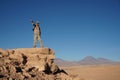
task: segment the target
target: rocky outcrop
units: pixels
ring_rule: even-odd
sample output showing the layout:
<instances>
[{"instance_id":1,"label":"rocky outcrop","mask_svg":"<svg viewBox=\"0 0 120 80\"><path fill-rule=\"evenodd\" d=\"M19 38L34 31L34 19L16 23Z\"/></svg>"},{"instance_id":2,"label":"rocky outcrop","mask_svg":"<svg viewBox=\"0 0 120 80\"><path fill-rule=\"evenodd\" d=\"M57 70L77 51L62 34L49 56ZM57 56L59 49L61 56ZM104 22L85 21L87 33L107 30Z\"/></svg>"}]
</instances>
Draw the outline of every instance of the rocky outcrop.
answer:
<instances>
[{"instance_id":1,"label":"rocky outcrop","mask_svg":"<svg viewBox=\"0 0 120 80\"><path fill-rule=\"evenodd\" d=\"M71 77L63 70L59 69L59 67L54 63L55 55L54 51L48 48L20 48L18 49L12 49L6 50L0 49L0 80L73 80L72 77Z\"/></svg>"}]
</instances>

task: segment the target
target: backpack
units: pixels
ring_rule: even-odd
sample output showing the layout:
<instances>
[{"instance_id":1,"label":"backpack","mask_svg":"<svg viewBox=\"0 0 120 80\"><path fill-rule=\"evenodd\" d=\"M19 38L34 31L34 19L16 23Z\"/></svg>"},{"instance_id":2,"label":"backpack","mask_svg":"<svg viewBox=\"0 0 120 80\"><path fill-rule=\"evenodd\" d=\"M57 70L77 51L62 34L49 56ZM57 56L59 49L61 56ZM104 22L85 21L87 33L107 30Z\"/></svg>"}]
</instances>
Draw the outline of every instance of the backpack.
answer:
<instances>
[{"instance_id":1,"label":"backpack","mask_svg":"<svg viewBox=\"0 0 120 80\"><path fill-rule=\"evenodd\" d=\"M34 30L36 26L36 24L32 30L34 31ZM40 26L39 29L40 31Z\"/></svg>"}]
</instances>

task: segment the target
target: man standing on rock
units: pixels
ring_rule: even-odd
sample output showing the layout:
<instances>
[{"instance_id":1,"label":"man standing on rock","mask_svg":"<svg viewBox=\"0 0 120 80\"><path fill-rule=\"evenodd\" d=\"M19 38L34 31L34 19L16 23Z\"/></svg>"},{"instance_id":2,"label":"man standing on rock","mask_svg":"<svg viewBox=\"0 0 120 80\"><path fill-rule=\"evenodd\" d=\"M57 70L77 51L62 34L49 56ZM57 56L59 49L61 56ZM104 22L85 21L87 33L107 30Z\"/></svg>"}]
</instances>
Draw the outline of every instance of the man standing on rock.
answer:
<instances>
[{"instance_id":1,"label":"man standing on rock","mask_svg":"<svg viewBox=\"0 0 120 80\"><path fill-rule=\"evenodd\" d=\"M41 31L39 26L39 22L37 20L36 25L32 19L31 21L33 26L34 38L34 46L32 47L36 48L36 41L38 40L40 44L40 45L43 49L44 46L42 42L41 35Z\"/></svg>"}]
</instances>

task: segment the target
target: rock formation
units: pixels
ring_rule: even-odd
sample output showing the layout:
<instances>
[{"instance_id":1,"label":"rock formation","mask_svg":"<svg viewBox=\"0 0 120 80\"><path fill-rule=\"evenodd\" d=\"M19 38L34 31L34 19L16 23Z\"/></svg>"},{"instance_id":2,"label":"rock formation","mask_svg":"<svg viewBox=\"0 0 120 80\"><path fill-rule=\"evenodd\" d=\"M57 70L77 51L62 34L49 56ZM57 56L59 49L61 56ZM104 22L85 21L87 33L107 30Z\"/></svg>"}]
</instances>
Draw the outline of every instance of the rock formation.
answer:
<instances>
[{"instance_id":1,"label":"rock formation","mask_svg":"<svg viewBox=\"0 0 120 80\"><path fill-rule=\"evenodd\" d=\"M20 48L18 49L12 49L6 50L0 49L0 80L73 80L72 77L71 77L63 70L59 69L59 67L54 63L55 55L54 51L48 48Z\"/></svg>"}]
</instances>

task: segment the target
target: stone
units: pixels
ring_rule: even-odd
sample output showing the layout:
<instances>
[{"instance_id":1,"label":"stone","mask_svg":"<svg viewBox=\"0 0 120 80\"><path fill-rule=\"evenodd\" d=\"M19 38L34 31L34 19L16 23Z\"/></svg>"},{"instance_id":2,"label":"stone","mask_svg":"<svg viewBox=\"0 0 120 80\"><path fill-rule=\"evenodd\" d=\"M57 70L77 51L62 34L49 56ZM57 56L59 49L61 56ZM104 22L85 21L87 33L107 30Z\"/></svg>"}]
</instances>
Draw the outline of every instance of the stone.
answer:
<instances>
[{"instance_id":1,"label":"stone","mask_svg":"<svg viewBox=\"0 0 120 80\"><path fill-rule=\"evenodd\" d=\"M0 55L4 57L4 56L8 56L8 52L0 48Z\"/></svg>"},{"instance_id":2,"label":"stone","mask_svg":"<svg viewBox=\"0 0 120 80\"><path fill-rule=\"evenodd\" d=\"M54 63L52 63L51 68L50 68L52 73L55 74L53 73L58 73L56 72L60 70L58 66Z\"/></svg>"},{"instance_id":3,"label":"stone","mask_svg":"<svg viewBox=\"0 0 120 80\"><path fill-rule=\"evenodd\" d=\"M71 80L69 76L61 71L60 70L58 66L54 63L55 55L55 54L54 50L53 50L49 48L19 48L15 49L10 49L6 50L0 49L0 80ZM58 76L56 75L61 74L61 73L63 74ZM62 77L63 76L65 77Z\"/></svg>"}]
</instances>

